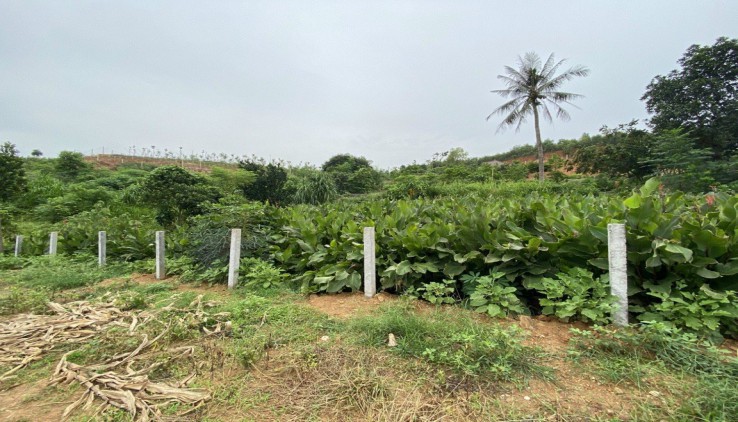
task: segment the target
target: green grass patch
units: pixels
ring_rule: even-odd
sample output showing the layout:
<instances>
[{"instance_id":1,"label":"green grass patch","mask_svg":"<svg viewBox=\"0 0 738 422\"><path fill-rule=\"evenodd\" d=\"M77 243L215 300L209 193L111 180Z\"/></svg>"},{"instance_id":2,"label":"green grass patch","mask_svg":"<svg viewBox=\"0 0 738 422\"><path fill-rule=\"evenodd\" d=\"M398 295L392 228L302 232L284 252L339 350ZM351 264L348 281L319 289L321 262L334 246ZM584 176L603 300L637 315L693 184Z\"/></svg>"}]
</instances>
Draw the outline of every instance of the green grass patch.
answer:
<instances>
[{"instance_id":1,"label":"green grass patch","mask_svg":"<svg viewBox=\"0 0 738 422\"><path fill-rule=\"evenodd\" d=\"M450 368L465 375L490 377L502 381L518 381L530 376L548 376L551 372L540 364L542 353L537 349L523 345L524 332L514 326L504 328L500 325L481 322L468 312L439 309L420 314L415 312L411 302L402 302L385 305L374 315L353 320L348 326L360 343L373 346L386 346L390 332L396 337L398 347L391 349L403 355L419 358L432 363Z\"/></svg>"},{"instance_id":2,"label":"green grass patch","mask_svg":"<svg viewBox=\"0 0 738 422\"><path fill-rule=\"evenodd\" d=\"M94 284L105 279L130 273L129 264L113 263L100 268L95 261L85 262L76 261L64 256L44 256L40 257L27 258L30 264L18 270L4 273L0 276L13 284L28 288L36 289L40 288L52 291L57 291L78 288Z\"/></svg>"},{"instance_id":3,"label":"green grass patch","mask_svg":"<svg viewBox=\"0 0 738 422\"><path fill-rule=\"evenodd\" d=\"M650 381L655 378L660 379L661 388L668 387L679 399L669 413L678 420L726 421L735 419L738 414L738 391L735 387L738 383L738 358L729 355L724 351L694 336L675 329L666 329L661 326L646 326L640 329L607 329L595 326L592 330L572 329L573 335L570 356L576 360L583 360L594 367L596 373L609 382L629 382L641 389L652 388ZM648 379L649 383L644 384L642 379Z\"/></svg>"}]
</instances>

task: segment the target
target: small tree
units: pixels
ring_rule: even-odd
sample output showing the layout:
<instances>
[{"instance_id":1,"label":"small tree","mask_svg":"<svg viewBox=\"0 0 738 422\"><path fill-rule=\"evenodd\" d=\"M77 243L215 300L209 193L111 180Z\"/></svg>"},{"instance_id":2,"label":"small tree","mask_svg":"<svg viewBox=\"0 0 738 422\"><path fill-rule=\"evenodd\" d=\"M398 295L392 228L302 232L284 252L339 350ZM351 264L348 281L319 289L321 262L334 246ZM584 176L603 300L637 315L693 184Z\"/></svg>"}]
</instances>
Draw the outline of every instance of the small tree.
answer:
<instances>
[{"instance_id":1,"label":"small tree","mask_svg":"<svg viewBox=\"0 0 738 422\"><path fill-rule=\"evenodd\" d=\"M654 175L659 177L666 186L673 189L685 191L699 192L708 191L711 185L717 184L712 172L713 163L711 151L706 148L699 148L695 146L695 140L683 133L678 128L657 134L650 156L643 159L642 163L654 169Z\"/></svg>"},{"instance_id":2,"label":"small tree","mask_svg":"<svg viewBox=\"0 0 738 422\"><path fill-rule=\"evenodd\" d=\"M34 149L31 153L32 156L38 158L42 156L43 156L43 152L38 149Z\"/></svg>"},{"instance_id":3,"label":"small tree","mask_svg":"<svg viewBox=\"0 0 738 422\"><path fill-rule=\"evenodd\" d=\"M280 163L270 162L269 164L250 159L239 162L239 167L253 173L256 177L254 181L250 184L241 186L244 196L250 200L265 201L278 205L288 199L284 186L287 180L287 172Z\"/></svg>"},{"instance_id":4,"label":"small tree","mask_svg":"<svg viewBox=\"0 0 738 422\"><path fill-rule=\"evenodd\" d=\"M90 170L91 166L84 161L84 157L81 153L68 151L62 151L56 161L55 166L57 174L62 180L69 181L74 181L82 174Z\"/></svg>"},{"instance_id":5,"label":"small tree","mask_svg":"<svg viewBox=\"0 0 738 422\"><path fill-rule=\"evenodd\" d=\"M163 166L154 170L145 177L136 188L138 200L157 209L156 221L165 226L170 226L174 224L183 222L188 217L202 213L204 203L216 201L220 196L219 192L213 187L209 185L204 177L191 173L177 166Z\"/></svg>"},{"instance_id":6,"label":"small tree","mask_svg":"<svg viewBox=\"0 0 738 422\"><path fill-rule=\"evenodd\" d=\"M340 154L332 157L321 166L322 170L330 174L334 178L337 189L341 193L352 193L356 194L369 192L377 189L381 183L381 176L377 171L373 169L369 160L364 157L358 157L348 154Z\"/></svg>"},{"instance_id":7,"label":"small tree","mask_svg":"<svg viewBox=\"0 0 738 422\"><path fill-rule=\"evenodd\" d=\"M14 144L7 142L0 146L0 201L9 201L17 195L26 190L27 183L23 166L23 159L18 156L18 152Z\"/></svg>"}]
</instances>

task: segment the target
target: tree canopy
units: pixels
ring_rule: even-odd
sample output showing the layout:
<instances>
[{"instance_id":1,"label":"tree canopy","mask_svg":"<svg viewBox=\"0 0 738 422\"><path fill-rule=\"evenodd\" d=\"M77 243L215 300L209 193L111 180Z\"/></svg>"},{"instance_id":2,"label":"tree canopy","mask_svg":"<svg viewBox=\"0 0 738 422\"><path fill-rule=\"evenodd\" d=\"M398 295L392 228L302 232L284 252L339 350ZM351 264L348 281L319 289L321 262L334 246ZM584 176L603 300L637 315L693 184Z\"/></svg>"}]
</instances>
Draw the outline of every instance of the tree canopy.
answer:
<instances>
[{"instance_id":1,"label":"tree canopy","mask_svg":"<svg viewBox=\"0 0 738 422\"><path fill-rule=\"evenodd\" d=\"M18 156L18 152L14 144L7 142L0 146L0 182L0 201L8 201L26 189L26 181L25 172L23 166L23 159Z\"/></svg>"},{"instance_id":2,"label":"tree canopy","mask_svg":"<svg viewBox=\"0 0 738 422\"><path fill-rule=\"evenodd\" d=\"M653 114L650 123L655 131L682 128L696 139L698 148L710 148L716 157L733 155L738 147L738 40L720 37L713 46L692 45L678 61L680 68L672 71L666 76L658 75L651 81L641 99L645 101L648 112Z\"/></svg>"},{"instance_id":3,"label":"tree canopy","mask_svg":"<svg viewBox=\"0 0 738 422\"><path fill-rule=\"evenodd\" d=\"M157 209L156 219L161 224L166 226L183 221L188 217L199 214L203 211L203 203L210 201L216 201L220 196L219 192L213 187L209 185L204 177L189 172L177 166L162 166L147 174L136 188L138 199Z\"/></svg>"}]
</instances>

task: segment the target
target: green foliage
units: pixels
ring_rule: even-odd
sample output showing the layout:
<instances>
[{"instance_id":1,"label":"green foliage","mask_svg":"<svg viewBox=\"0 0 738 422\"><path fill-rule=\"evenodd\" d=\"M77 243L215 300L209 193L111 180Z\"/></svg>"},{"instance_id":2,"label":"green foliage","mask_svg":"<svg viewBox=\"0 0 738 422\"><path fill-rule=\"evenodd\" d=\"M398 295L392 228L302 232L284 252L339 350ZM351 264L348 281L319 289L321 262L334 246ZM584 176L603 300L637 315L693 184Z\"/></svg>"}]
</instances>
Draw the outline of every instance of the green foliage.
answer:
<instances>
[{"instance_id":1,"label":"green foliage","mask_svg":"<svg viewBox=\"0 0 738 422\"><path fill-rule=\"evenodd\" d=\"M20 288L14 286L3 290L0 294L0 315L11 315L21 313L31 313L38 314L43 313L48 310L47 304L50 300L50 292L45 289L36 289Z\"/></svg>"},{"instance_id":2,"label":"green foliage","mask_svg":"<svg viewBox=\"0 0 738 422\"><path fill-rule=\"evenodd\" d=\"M682 393L679 402L680 406L673 416L679 420L733 420L738 412L738 394L734 386L738 379L738 360L733 356L728 356L727 352L690 334L657 323L645 326L638 330L613 330L594 326L592 330L573 330L571 355L576 358L594 358L602 365L607 365L615 359L622 358L631 363L631 369L623 372L629 375L638 370L639 362L652 362L666 367L682 377L686 376L696 380L693 385L686 387Z\"/></svg>"},{"instance_id":3,"label":"green foliage","mask_svg":"<svg viewBox=\"0 0 738 422\"><path fill-rule=\"evenodd\" d=\"M734 258L738 252L738 197L717 193L707 197L668 193L659 187L660 182L654 178L625 200L618 197L532 192L524 196L501 196L492 201L480 201L477 197L345 203L323 207L295 207L275 215L280 232L272 237L272 259L290 273L305 292L355 290L361 288L362 248L362 227L376 227L378 273L381 288L398 291L459 278L461 274L499 272L523 303L533 303L551 293L551 301L561 301L566 309L552 305L552 312L590 320L602 320L607 314L605 279L600 277L607 269L607 223L626 222L627 232L631 311L638 315L663 299L649 293L672 290L680 280L684 282L683 292L697 293L705 283L716 292L738 291L738 262ZM580 268L592 274L590 282L584 274L563 276L563 281L569 284L562 293L541 285L538 289L527 283L547 277L552 279L569 268ZM718 331L730 334L734 327L722 318ZM469 297L474 291L461 286L462 297Z\"/></svg>"},{"instance_id":4,"label":"green foliage","mask_svg":"<svg viewBox=\"0 0 738 422\"><path fill-rule=\"evenodd\" d=\"M487 276L482 276L478 273L467 274L461 277L465 291L469 292L469 305L478 312L486 313L492 317L503 317L513 314L525 314L529 313L527 309L516 295L517 289L504 279L505 272L492 272Z\"/></svg>"},{"instance_id":5,"label":"green foliage","mask_svg":"<svg viewBox=\"0 0 738 422\"><path fill-rule=\"evenodd\" d=\"M213 185L226 194L241 193L244 187L251 185L256 180L256 176L254 173L241 169L233 169L221 167L212 167L209 177Z\"/></svg>"},{"instance_id":6,"label":"green foliage","mask_svg":"<svg viewBox=\"0 0 738 422\"><path fill-rule=\"evenodd\" d=\"M611 178L624 177L642 178L652 174L652 166L645 161L651 155L651 149L657 142L653 135L644 130L637 128L638 121L634 120L626 124L622 124L613 130L605 126L600 130L601 134L583 139L574 153L571 165L578 173L601 174L606 175Z\"/></svg>"},{"instance_id":7,"label":"green foliage","mask_svg":"<svg viewBox=\"0 0 738 422\"><path fill-rule=\"evenodd\" d=\"M61 179L68 182L77 180L82 175L90 171L92 166L85 162L83 154L77 152L65 151L61 151L55 162L55 168L57 176Z\"/></svg>"},{"instance_id":8,"label":"green foliage","mask_svg":"<svg viewBox=\"0 0 738 422\"><path fill-rule=\"evenodd\" d=\"M402 175L394 179L392 183L387 186L386 191L387 197L393 199L402 199L431 198L437 196L438 192L436 182L435 184L436 177L432 175L427 176L409 175Z\"/></svg>"},{"instance_id":9,"label":"green foliage","mask_svg":"<svg viewBox=\"0 0 738 422\"><path fill-rule=\"evenodd\" d=\"M712 165L713 161L710 149L701 149L695 148L694 141L678 129L661 132L655 138L655 142L649 155L644 157L641 162L646 166L652 168L656 176L659 176L664 185L672 189L690 192L702 192L709 191L711 187L717 184L713 176ZM727 168L722 167L722 172L726 173ZM735 170L733 176L730 180L735 180Z\"/></svg>"},{"instance_id":10,"label":"green foliage","mask_svg":"<svg viewBox=\"0 0 738 422\"><path fill-rule=\"evenodd\" d=\"M604 275L598 279L594 279L592 272L579 268L573 268L568 271L556 274L555 278L528 279L523 282L527 288L536 290L544 295L540 300L543 315L553 315L565 321L576 319L599 324L606 324L610 322L610 315L613 309L615 298L610 295L608 277Z\"/></svg>"},{"instance_id":11,"label":"green foliage","mask_svg":"<svg viewBox=\"0 0 738 422\"><path fill-rule=\"evenodd\" d=\"M680 69L674 70L665 76L659 75L652 80L642 98L646 103L647 110L652 113L651 124L657 131L683 128L697 139L698 148L708 148L718 157L733 155L738 147L738 40L721 37L711 46L691 45L679 61Z\"/></svg>"},{"instance_id":12,"label":"green foliage","mask_svg":"<svg viewBox=\"0 0 738 422\"><path fill-rule=\"evenodd\" d=\"M456 280L442 280L442 282L430 282L416 289L418 294L419 292L420 297L432 304L451 304L456 301L453 295L456 290Z\"/></svg>"},{"instance_id":13,"label":"green foliage","mask_svg":"<svg viewBox=\"0 0 738 422\"><path fill-rule=\"evenodd\" d=\"M707 285L703 285L696 291L688 291L686 283L678 281L671 291L650 291L648 294L661 300L650 305L644 313L638 316L639 321L650 322L661 322L664 326L687 329L707 335L711 334L719 338L719 328L726 329L734 335L738 333L738 295L733 291L727 291L721 292L710 289Z\"/></svg>"},{"instance_id":14,"label":"green foliage","mask_svg":"<svg viewBox=\"0 0 738 422\"><path fill-rule=\"evenodd\" d=\"M338 195L338 191L333 177L328 173L311 169L306 169L296 176L291 176L285 186L286 189L292 192L292 202L299 204L310 204L315 205L320 204L334 200Z\"/></svg>"},{"instance_id":15,"label":"green foliage","mask_svg":"<svg viewBox=\"0 0 738 422\"><path fill-rule=\"evenodd\" d=\"M45 256L29 258L29 265L18 271L10 274L7 279L20 287L42 290L51 292L82 287L96 283L105 279L127 273L129 268L125 265L111 263L105 267L98 267L94 259L86 258L79 262L60 256Z\"/></svg>"},{"instance_id":16,"label":"green foliage","mask_svg":"<svg viewBox=\"0 0 738 422\"><path fill-rule=\"evenodd\" d=\"M493 379L511 381L522 375L541 375L546 374L538 364L540 353L534 349L523 345L523 333L515 327L504 328L500 326L479 323L468 315L454 314L438 311L416 315L412 310L412 306L402 304L382 307L379 313L352 321L349 327L359 338L362 343L375 346L385 346L389 333L395 334L398 346L392 350L401 354L416 357L469 376L485 376Z\"/></svg>"},{"instance_id":17,"label":"green foliage","mask_svg":"<svg viewBox=\"0 0 738 422\"><path fill-rule=\"evenodd\" d=\"M45 220L52 222L59 222L66 218L74 215L80 212L92 209L98 204L105 204L110 202L114 199L114 194L105 188L101 188L89 182L85 182L70 185L66 187L62 195L50 198L44 203L36 207L35 214Z\"/></svg>"},{"instance_id":18,"label":"green foliage","mask_svg":"<svg viewBox=\"0 0 738 422\"><path fill-rule=\"evenodd\" d=\"M154 253L153 241L155 232L159 227L153 220L153 214L145 210L134 207L128 207L124 210L99 205L90 210L82 212L68 218L58 225L59 237L58 252L70 255L84 253L93 255L90 261L96 261L94 257L97 253L98 231L106 231L107 237L107 258L115 258L125 261L133 261L153 257ZM48 230L43 230L39 235L45 241L48 237Z\"/></svg>"},{"instance_id":19,"label":"green foliage","mask_svg":"<svg viewBox=\"0 0 738 422\"><path fill-rule=\"evenodd\" d=\"M164 166L151 171L140 183L136 189L139 203L145 203L157 209L156 219L160 224L170 227L176 223L182 223L190 216L201 214L205 203L216 201L220 196L219 192L207 183L204 177L189 172L177 166Z\"/></svg>"},{"instance_id":20,"label":"green foliage","mask_svg":"<svg viewBox=\"0 0 738 422\"><path fill-rule=\"evenodd\" d=\"M529 167L525 164L516 161L508 164L504 164L500 166L500 175L503 180L512 181L518 181L527 179L529 172Z\"/></svg>"},{"instance_id":21,"label":"green foliage","mask_svg":"<svg viewBox=\"0 0 738 422\"><path fill-rule=\"evenodd\" d=\"M120 292L116 295L113 302L116 307L124 311L136 309L144 309L147 307L147 303L146 294L142 292L133 290L129 290Z\"/></svg>"},{"instance_id":22,"label":"green foliage","mask_svg":"<svg viewBox=\"0 0 738 422\"><path fill-rule=\"evenodd\" d=\"M323 171L328 173L334 178L336 187L339 193L351 193L355 194L371 192L377 189L381 183L381 175L371 167L371 163L364 157L358 157L348 154L341 154L332 157L324 163L321 167Z\"/></svg>"},{"instance_id":23,"label":"green foliage","mask_svg":"<svg viewBox=\"0 0 738 422\"><path fill-rule=\"evenodd\" d=\"M0 182L0 201L9 201L25 191L27 182L23 165L23 159L18 156L18 152L14 144L6 142L0 146Z\"/></svg>"},{"instance_id":24,"label":"green foliage","mask_svg":"<svg viewBox=\"0 0 738 422\"><path fill-rule=\"evenodd\" d=\"M256 178L252 183L241 187L244 195L247 199L264 202L268 201L270 204L277 205L284 203L288 199L288 195L284 188L288 176L287 172L280 162L275 162L265 163L264 161L250 160L246 160L239 163L239 167L254 174Z\"/></svg>"},{"instance_id":25,"label":"green foliage","mask_svg":"<svg viewBox=\"0 0 738 422\"><path fill-rule=\"evenodd\" d=\"M240 264L240 273L245 281L245 286L249 287L268 288L281 285L287 278L282 269L276 267L270 263L257 258L242 258Z\"/></svg>"},{"instance_id":26,"label":"green foliage","mask_svg":"<svg viewBox=\"0 0 738 422\"><path fill-rule=\"evenodd\" d=\"M30 209L43 204L54 198L62 196L66 192L65 185L62 181L50 174L46 173L35 173L30 176L28 181L27 190L21 197L17 198L16 202L20 208Z\"/></svg>"},{"instance_id":27,"label":"green foliage","mask_svg":"<svg viewBox=\"0 0 738 422\"><path fill-rule=\"evenodd\" d=\"M191 218L186 233L181 240L184 255L190 258L196 266L205 268L211 266L216 261L226 262L229 256L230 230L234 228L242 229L241 250L241 257L265 257L268 249L267 240L274 229L275 219L273 215L275 209L258 202L251 202L244 204L235 205L223 204L210 204L205 209L206 213Z\"/></svg>"}]
</instances>

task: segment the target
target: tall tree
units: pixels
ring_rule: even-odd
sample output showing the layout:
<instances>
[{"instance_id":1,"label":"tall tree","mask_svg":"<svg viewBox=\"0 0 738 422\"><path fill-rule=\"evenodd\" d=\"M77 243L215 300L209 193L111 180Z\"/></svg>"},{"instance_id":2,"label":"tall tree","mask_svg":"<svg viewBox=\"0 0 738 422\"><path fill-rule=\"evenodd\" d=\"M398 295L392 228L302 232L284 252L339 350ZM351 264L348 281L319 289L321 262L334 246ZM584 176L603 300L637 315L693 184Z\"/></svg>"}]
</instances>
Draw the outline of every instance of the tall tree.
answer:
<instances>
[{"instance_id":1,"label":"tall tree","mask_svg":"<svg viewBox=\"0 0 738 422\"><path fill-rule=\"evenodd\" d=\"M589 75L589 70L582 66L575 66L557 74L558 70L565 60L556 62L552 53L544 64L536 53L530 52L518 58L518 69L505 65L505 75L498 75L498 79L503 80L508 88L492 92L511 99L493 111L487 118L488 121L493 115L498 114L505 116L502 122L498 127L498 131L515 124L516 132L532 113L534 120L539 173L539 180L544 181L544 160L543 145L540 132L540 114L549 121L553 121L552 110L559 119L568 120L571 116L560 104L571 104L571 100L582 97L582 95L559 91L564 82L579 76L583 77Z\"/></svg>"},{"instance_id":2,"label":"tall tree","mask_svg":"<svg viewBox=\"0 0 738 422\"><path fill-rule=\"evenodd\" d=\"M692 45L678 62L682 69L672 71L666 76L656 76L648 86L641 100L645 101L648 112L653 114L650 123L656 131L668 130L680 128L685 129L697 142L699 148L710 148L717 158L734 155L738 147L738 40L721 37L711 46Z\"/></svg>"}]
</instances>

